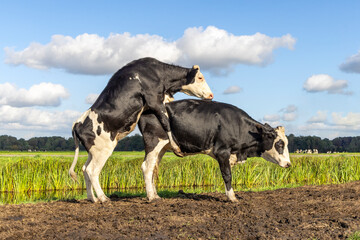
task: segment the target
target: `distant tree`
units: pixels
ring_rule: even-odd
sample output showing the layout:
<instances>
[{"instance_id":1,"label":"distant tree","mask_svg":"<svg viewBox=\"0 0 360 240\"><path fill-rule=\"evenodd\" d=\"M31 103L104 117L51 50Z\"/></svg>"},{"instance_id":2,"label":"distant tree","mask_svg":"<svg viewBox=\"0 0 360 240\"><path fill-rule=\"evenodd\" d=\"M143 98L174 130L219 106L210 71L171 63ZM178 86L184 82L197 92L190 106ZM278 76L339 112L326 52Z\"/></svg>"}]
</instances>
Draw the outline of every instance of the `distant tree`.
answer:
<instances>
[{"instance_id":1,"label":"distant tree","mask_svg":"<svg viewBox=\"0 0 360 240\"><path fill-rule=\"evenodd\" d=\"M136 134L134 136L130 136L126 137L120 141L115 149L115 151L143 151L144 149L144 144L142 135Z\"/></svg>"},{"instance_id":2,"label":"distant tree","mask_svg":"<svg viewBox=\"0 0 360 240\"><path fill-rule=\"evenodd\" d=\"M330 140L326 138L322 139L316 136L295 136L291 133L288 137L289 142L288 147L290 152L294 152L298 149L318 149L319 153L326 153L327 151L346 152L360 152L360 136L356 137L340 137ZM35 137L28 140L21 139L6 135L2 135L0 138L0 150L15 151L25 151L29 150L44 151L73 151L75 147L73 138L66 139L58 136L50 137ZM135 135L126 137L120 141L115 149L117 151L144 151L144 144L142 136L136 133ZM84 148L81 144L79 149L84 150Z\"/></svg>"}]
</instances>

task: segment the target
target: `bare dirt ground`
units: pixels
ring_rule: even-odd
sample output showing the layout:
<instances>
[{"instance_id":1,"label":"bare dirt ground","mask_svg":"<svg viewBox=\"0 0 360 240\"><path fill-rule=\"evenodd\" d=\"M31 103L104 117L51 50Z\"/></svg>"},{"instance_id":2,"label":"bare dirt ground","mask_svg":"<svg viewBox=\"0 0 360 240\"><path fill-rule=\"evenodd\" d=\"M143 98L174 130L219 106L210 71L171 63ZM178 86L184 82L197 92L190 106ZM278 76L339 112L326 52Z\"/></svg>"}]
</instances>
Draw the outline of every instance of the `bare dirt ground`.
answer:
<instances>
[{"instance_id":1,"label":"bare dirt ground","mask_svg":"<svg viewBox=\"0 0 360 240\"><path fill-rule=\"evenodd\" d=\"M58 201L46 203L11 205L0 205L0 239L345 239L354 232L360 230L360 182L354 182L340 185L316 186L308 186L290 189L281 189L273 191L255 192L237 192L240 203L236 204L227 201L225 194L220 193L198 194L179 193L177 197L160 200L154 203L149 203L143 198L138 197L130 198L122 198L112 197L111 202L103 204L92 204L85 200L77 201Z\"/></svg>"}]
</instances>

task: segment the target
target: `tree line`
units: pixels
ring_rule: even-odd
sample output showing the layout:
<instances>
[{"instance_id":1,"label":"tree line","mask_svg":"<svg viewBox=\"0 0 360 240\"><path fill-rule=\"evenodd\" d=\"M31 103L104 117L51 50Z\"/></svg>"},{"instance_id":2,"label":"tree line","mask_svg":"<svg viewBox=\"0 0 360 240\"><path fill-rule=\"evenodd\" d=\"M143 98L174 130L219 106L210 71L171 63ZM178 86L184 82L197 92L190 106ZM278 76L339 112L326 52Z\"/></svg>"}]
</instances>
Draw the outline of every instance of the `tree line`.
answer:
<instances>
[{"instance_id":1,"label":"tree line","mask_svg":"<svg viewBox=\"0 0 360 240\"><path fill-rule=\"evenodd\" d=\"M356 137L340 137L330 140L326 138L322 139L316 136L295 136L291 133L288 137L289 142L288 147L290 152L295 152L298 148L299 150L312 149L317 149L319 153L325 153L329 151L334 152L360 152L360 136ZM74 151L74 138L52 137L36 137L26 140L22 138L18 139L14 137L6 135L2 135L0 138L0 150L11 151ZM120 141L115 149L117 151L144 151L144 145L142 135L136 134L135 135L126 137ZM79 149L85 150L82 145Z\"/></svg>"},{"instance_id":2,"label":"tree line","mask_svg":"<svg viewBox=\"0 0 360 240\"><path fill-rule=\"evenodd\" d=\"M6 135L2 135L0 138L0 150L7 151L71 151L75 150L74 140L72 137L67 139L66 138L54 136L55 137L36 137L26 140L22 138L18 139L14 137ZM144 144L142 136L138 134L133 135L135 136L130 136L126 137L119 142L115 149L117 151L140 151L144 150ZM80 150L85 150L85 149L80 143Z\"/></svg>"}]
</instances>

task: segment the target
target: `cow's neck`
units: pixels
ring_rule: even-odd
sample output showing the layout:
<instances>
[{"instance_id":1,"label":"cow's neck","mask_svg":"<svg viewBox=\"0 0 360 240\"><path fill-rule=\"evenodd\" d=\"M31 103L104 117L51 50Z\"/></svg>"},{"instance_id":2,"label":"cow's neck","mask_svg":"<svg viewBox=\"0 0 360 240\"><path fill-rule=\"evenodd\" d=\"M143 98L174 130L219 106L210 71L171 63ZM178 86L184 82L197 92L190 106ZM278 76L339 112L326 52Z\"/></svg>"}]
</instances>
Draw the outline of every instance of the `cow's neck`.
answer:
<instances>
[{"instance_id":1,"label":"cow's neck","mask_svg":"<svg viewBox=\"0 0 360 240\"><path fill-rule=\"evenodd\" d=\"M172 82L181 79L186 79L187 74L189 73L191 69L187 68L179 67L181 66L176 66L168 64L164 64L163 69L163 73L165 77L164 79L169 79L168 81Z\"/></svg>"},{"instance_id":2,"label":"cow's neck","mask_svg":"<svg viewBox=\"0 0 360 240\"><path fill-rule=\"evenodd\" d=\"M164 84L166 91L170 93L171 94L173 94L181 90L183 85L186 85L187 81L187 77L191 69L187 68L184 68L176 66L170 65L168 65L164 67L164 75L165 79Z\"/></svg>"}]
</instances>

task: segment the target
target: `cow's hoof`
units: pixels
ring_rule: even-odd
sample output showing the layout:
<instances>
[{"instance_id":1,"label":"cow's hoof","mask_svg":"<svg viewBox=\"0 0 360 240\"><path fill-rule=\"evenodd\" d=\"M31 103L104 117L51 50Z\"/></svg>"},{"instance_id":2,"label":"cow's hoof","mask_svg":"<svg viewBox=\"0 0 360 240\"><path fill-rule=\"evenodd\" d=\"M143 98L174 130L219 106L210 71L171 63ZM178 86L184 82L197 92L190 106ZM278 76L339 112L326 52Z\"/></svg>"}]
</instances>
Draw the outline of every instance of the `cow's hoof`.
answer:
<instances>
[{"instance_id":1,"label":"cow's hoof","mask_svg":"<svg viewBox=\"0 0 360 240\"><path fill-rule=\"evenodd\" d=\"M103 195L100 197L99 198L100 202L103 203L110 201L110 200L107 196Z\"/></svg>"},{"instance_id":2,"label":"cow's hoof","mask_svg":"<svg viewBox=\"0 0 360 240\"><path fill-rule=\"evenodd\" d=\"M180 157L184 157L184 155L179 148L178 151L173 150L175 151L173 151L176 156Z\"/></svg>"},{"instance_id":3,"label":"cow's hoof","mask_svg":"<svg viewBox=\"0 0 360 240\"><path fill-rule=\"evenodd\" d=\"M94 197L89 197L88 196L87 201L94 203L96 203L100 200L98 198Z\"/></svg>"},{"instance_id":4,"label":"cow's hoof","mask_svg":"<svg viewBox=\"0 0 360 240\"><path fill-rule=\"evenodd\" d=\"M148 198L148 202L152 203L160 201L162 198L161 198L157 195L151 198Z\"/></svg>"},{"instance_id":5,"label":"cow's hoof","mask_svg":"<svg viewBox=\"0 0 360 240\"><path fill-rule=\"evenodd\" d=\"M236 198L230 199L230 201L234 203L239 203L239 200Z\"/></svg>"},{"instance_id":6,"label":"cow's hoof","mask_svg":"<svg viewBox=\"0 0 360 240\"><path fill-rule=\"evenodd\" d=\"M175 143L174 143L172 144L171 145L172 149L175 155L180 156L178 157L183 157L184 155L181 151L180 147Z\"/></svg>"}]
</instances>

